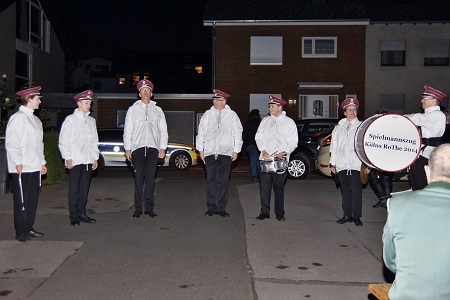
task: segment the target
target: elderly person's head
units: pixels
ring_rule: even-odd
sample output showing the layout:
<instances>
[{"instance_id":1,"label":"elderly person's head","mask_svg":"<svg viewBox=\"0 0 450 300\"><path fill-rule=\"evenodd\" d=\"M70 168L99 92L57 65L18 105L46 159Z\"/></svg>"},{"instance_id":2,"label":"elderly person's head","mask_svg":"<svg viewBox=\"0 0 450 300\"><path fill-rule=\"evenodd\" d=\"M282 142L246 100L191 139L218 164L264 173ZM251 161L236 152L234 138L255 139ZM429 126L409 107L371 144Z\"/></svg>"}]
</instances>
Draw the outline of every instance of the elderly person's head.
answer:
<instances>
[{"instance_id":1,"label":"elderly person's head","mask_svg":"<svg viewBox=\"0 0 450 300\"><path fill-rule=\"evenodd\" d=\"M425 171L427 175L428 184L429 183L437 181L442 181L450 183L450 144L446 143L441 145L434 149L430 156L428 165L425 166Z\"/></svg>"}]
</instances>

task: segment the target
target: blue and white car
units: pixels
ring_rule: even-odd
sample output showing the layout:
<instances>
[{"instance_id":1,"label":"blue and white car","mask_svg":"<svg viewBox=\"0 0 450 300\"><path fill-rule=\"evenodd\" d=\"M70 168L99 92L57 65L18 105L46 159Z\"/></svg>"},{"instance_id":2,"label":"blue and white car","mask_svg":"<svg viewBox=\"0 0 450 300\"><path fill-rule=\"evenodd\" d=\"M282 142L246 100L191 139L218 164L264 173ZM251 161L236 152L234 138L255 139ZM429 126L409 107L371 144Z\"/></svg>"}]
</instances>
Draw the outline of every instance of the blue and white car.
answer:
<instances>
[{"instance_id":1,"label":"blue and white car","mask_svg":"<svg viewBox=\"0 0 450 300\"><path fill-rule=\"evenodd\" d=\"M98 134L99 138L98 147L100 152L99 163L99 168L108 167L122 167L129 166L129 162L125 159L125 152L123 142L123 129L118 128L116 129L98 129ZM201 161L198 150L194 146L185 144L175 143L169 142L166 151L166 155L164 159L159 160L159 165L164 166L169 166L177 170L183 170L196 165Z\"/></svg>"}]
</instances>

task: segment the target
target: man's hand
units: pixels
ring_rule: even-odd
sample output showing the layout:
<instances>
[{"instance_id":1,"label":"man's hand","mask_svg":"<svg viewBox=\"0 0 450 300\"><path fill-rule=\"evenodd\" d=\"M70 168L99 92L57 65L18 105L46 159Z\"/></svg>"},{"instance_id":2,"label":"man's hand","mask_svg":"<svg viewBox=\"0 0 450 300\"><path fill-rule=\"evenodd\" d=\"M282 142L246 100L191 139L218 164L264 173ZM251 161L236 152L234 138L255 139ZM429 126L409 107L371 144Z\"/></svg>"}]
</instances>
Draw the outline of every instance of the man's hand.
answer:
<instances>
[{"instance_id":1,"label":"man's hand","mask_svg":"<svg viewBox=\"0 0 450 300\"><path fill-rule=\"evenodd\" d=\"M330 165L330 169L333 174L336 174L336 167L334 165Z\"/></svg>"},{"instance_id":2,"label":"man's hand","mask_svg":"<svg viewBox=\"0 0 450 300\"><path fill-rule=\"evenodd\" d=\"M233 152L231 156L231 160L234 161L237 159L238 155L238 153L237 152Z\"/></svg>"},{"instance_id":3,"label":"man's hand","mask_svg":"<svg viewBox=\"0 0 450 300\"><path fill-rule=\"evenodd\" d=\"M16 170L19 177L20 179L22 172L23 168L22 164L18 164L20 165L16 165Z\"/></svg>"},{"instance_id":4,"label":"man's hand","mask_svg":"<svg viewBox=\"0 0 450 300\"><path fill-rule=\"evenodd\" d=\"M131 161L132 155L132 154L131 150L125 150L125 155L127 160L130 161Z\"/></svg>"},{"instance_id":5,"label":"man's hand","mask_svg":"<svg viewBox=\"0 0 450 300\"><path fill-rule=\"evenodd\" d=\"M264 160L268 160L270 159L270 155L269 154L266 150L262 150L262 153L261 151Z\"/></svg>"},{"instance_id":6,"label":"man's hand","mask_svg":"<svg viewBox=\"0 0 450 300\"><path fill-rule=\"evenodd\" d=\"M205 158L205 154L204 151L199 151L200 158L201 158L204 163Z\"/></svg>"},{"instance_id":7,"label":"man's hand","mask_svg":"<svg viewBox=\"0 0 450 300\"><path fill-rule=\"evenodd\" d=\"M70 159L66 160L66 165L67 169L72 169L73 167L72 161L73 160Z\"/></svg>"},{"instance_id":8,"label":"man's hand","mask_svg":"<svg viewBox=\"0 0 450 300\"><path fill-rule=\"evenodd\" d=\"M165 149L160 149L159 152L158 158L160 159L165 158L165 153L166 153Z\"/></svg>"},{"instance_id":9,"label":"man's hand","mask_svg":"<svg viewBox=\"0 0 450 300\"><path fill-rule=\"evenodd\" d=\"M98 166L98 160L94 160L92 168L92 170L96 170Z\"/></svg>"},{"instance_id":10,"label":"man's hand","mask_svg":"<svg viewBox=\"0 0 450 300\"><path fill-rule=\"evenodd\" d=\"M276 157L281 159L282 158L286 156L288 154L284 151L282 152L281 152L277 154L276 153Z\"/></svg>"},{"instance_id":11,"label":"man's hand","mask_svg":"<svg viewBox=\"0 0 450 300\"><path fill-rule=\"evenodd\" d=\"M47 169L45 165L42 165L41 171L41 175L45 175L47 173Z\"/></svg>"}]
</instances>

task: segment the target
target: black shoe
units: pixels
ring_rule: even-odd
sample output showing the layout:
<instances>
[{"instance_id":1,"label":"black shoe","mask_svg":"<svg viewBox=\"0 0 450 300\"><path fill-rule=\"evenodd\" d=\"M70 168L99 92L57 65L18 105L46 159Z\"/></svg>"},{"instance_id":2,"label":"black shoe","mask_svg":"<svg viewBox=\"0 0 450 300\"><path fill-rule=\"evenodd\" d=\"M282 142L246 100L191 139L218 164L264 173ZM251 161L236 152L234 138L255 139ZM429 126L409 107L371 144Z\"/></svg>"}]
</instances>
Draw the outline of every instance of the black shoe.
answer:
<instances>
[{"instance_id":1,"label":"black shoe","mask_svg":"<svg viewBox=\"0 0 450 300\"><path fill-rule=\"evenodd\" d=\"M356 218L355 217L354 222L356 226L363 226L363 224L360 219L361 218Z\"/></svg>"},{"instance_id":2,"label":"black shoe","mask_svg":"<svg viewBox=\"0 0 450 300\"><path fill-rule=\"evenodd\" d=\"M27 235L29 234L16 234L15 239L19 241L20 242L26 242L30 240L31 240L29 236Z\"/></svg>"},{"instance_id":3,"label":"black shoe","mask_svg":"<svg viewBox=\"0 0 450 300\"><path fill-rule=\"evenodd\" d=\"M222 217L230 217L229 213L225 212L227 211L224 211L216 213Z\"/></svg>"},{"instance_id":4,"label":"black shoe","mask_svg":"<svg viewBox=\"0 0 450 300\"><path fill-rule=\"evenodd\" d=\"M35 231L33 228L27 233L29 237L43 237L45 234L41 232Z\"/></svg>"},{"instance_id":5,"label":"black shoe","mask_svg":"<svg viewBox=\"0 0 450 300\"><path fill-rule=\"evenodd\" d=\"M337 221L336 222L336 223L341 224L343 224L349 222L351 223L354 220L353 217L349 217L345 216L343 217Z\"/></svg>"},{"instance_id":6,"label":"black shoe","mask_svg":"<svg viewBox=\"0 0 450 300\"><path fill-rule=\"evenodd\" d=\"M285 221L286 220L284 216L278 216L275 218L279 221Z\"/></svg>"},{"instance_id":7,"label":"black shoe","mask_svg":"<svg viewBox=\"0 0 450 300\"><path fill-rule=\"evenodd\" d=\"M270 217L269 215L261 214L254 219L259 220L269 219Z\"/></svg>"},{"instance_id":8,"label":"black shoe","mask_svg":"<svg viewBox=\"0 0 450 300\"><path fill-rule=\"evenodd\" d=\"M133 214L133 218L138 218L143 214L142 211L135 211Z\"/></svg>"},{"instance_id":9,"label":"black shoe","mask_svg":"<svg viewBox=\"0 0 450 300\"><path fill-rule=\"evenodd\" d=\"M70 224L70 225L75 226L80 226L80 221L77 217L77 219L72 219L71 217Z\"/></svg>"},{"instance_id":10,"label":"black shoe","mask_svg":"<svg viewBox=\"0 0 450 300\"><path fill-rule=\"evenodd\" d=\"M92 218L91 218L85 214L81 215L79 219L81 222L88 223L96 223L96 220Z\"/></svg>"},{"instance_id":11,"label":"black shoe","mask_svg":"<svg viewBox=\"0 0 450 300\"><path fill-rule=\"evenodd\" d=\"M146 215L151 216L149 217L154 218L158 215L152 211L146 211L145 214Z\"/></svg>"},{"instance_id":12,"label":"black shoe","mask_svg":"<svg viewBox=\"0 0 450 300\"><path fill-rule=\"evenodd\" d=\"M204 215L207 216L213 216L214 215L213 211L209 210L205 212Z\"/></svg>"}]
</instances>

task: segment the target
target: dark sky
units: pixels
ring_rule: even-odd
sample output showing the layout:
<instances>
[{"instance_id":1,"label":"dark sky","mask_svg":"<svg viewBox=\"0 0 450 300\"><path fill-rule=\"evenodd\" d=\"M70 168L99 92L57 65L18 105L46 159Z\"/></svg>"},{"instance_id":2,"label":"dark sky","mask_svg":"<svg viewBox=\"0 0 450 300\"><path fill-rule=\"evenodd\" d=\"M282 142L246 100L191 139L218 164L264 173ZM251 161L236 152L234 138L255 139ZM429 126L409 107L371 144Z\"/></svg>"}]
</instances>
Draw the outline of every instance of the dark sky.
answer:
<instances>
[{"instance_id":1,"label":"dark sky","mask_svg":"<svg viewBox=\"0 0 450 300\"><path fill-rule=\"evenodd\" d=\"M117 1L95 0L55 0L53 4L63 26L67 39L69 49L65 49L67 59L84 59L95 56L99 56L110 60L113 48L183 51L188 50L201 50L207 52L211 52L211 28L203 26L203 19L205 0L129 0Z\"/></svg>"}]
</instances>

